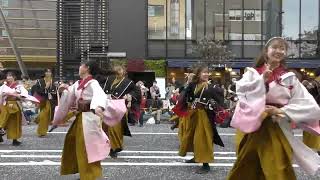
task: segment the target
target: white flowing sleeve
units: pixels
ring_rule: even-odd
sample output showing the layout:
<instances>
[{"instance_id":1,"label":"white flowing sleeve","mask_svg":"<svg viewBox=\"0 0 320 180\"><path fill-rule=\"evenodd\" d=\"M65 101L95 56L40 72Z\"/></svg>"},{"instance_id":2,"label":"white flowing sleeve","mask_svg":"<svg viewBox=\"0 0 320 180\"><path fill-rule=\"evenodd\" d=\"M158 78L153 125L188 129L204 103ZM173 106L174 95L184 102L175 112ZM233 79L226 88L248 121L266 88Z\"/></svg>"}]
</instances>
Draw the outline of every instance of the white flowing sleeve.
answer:
<instances>
[{"instance_id":1,"label":"white flowing sleeve","mask_svg":"<svg viewBox=\"0 0 320 180\"><path fill-rule=\"evenodd\" d=\"M0 107L2 105L4 100L3 93L3 89L4 85L0 86Z\"/></svg>"},{"instance_id":2,"label":"white flowing sleeve","mask_svg":"<svg viewBox=\"0 0 320 180\"><path fill-rule=\"evenodd\" d=\"M90 106L90 109L96 109L97 107L101 107L105 109L106 108L107 100L107 96L103 90L98 82L99 81L93 81L90 85L92 89L93 93L93 95Z\"/></svg>"},{"instance_id":3,"label":"white flowing sleeve","mask_svg":"<svg viewBox=\"0 0 320 180\"><path fill-rule=\"evenodd\" d=\"M261 116L265 110L266 98L266 89L263 77L253 68L247 68L247 72L243 75L242 79L236 82L236 93L239 99L234 112L231 123L231 126L241 131L246 133L250 133L258 130L261 125L262 121Z\"/></svg>"},{"instance_id":4,"label":"white flowing sleeve","mask_svg":"<svg viewBox=\"0 0 320 180\"><path fill-rule=\"evenodd\" d=\"M53 125L57 125L63 122L63 121L67 115L71 106L73 105L76 100L75 91L75 85L72 85L67 89L63 91L61 96L60 101L58 105L55 110L54 116Z\"/></svg>"},{"instance_id":5,"label":"white flowing sleeve","mask_svg":"<svg viewBox=\"0 0 320 180\"><path fill-rule=\"evenodd\" d=\"M19 90L20 91L20 95L24 97L28 97L28 90L23 87L25 86L21 85L18 85L17 87Z\"/></svg>"},{"instance_id":6,"label":"white flowing sleeve","mask_svg":"<svg viewBox=\"0 0 320 180\"><path fill-rule=\"evenodd\" d=\"M320 119L320 110L319 106L316 102L313 97L307 90L299 81L295 76L290 76L283 80L284 83L292 87L291 92L291 98L288 103L288 104L281 108L290 118L293 121L297 123L305 122L309 122L316 121Z\"/></svg>"}]
</instances>

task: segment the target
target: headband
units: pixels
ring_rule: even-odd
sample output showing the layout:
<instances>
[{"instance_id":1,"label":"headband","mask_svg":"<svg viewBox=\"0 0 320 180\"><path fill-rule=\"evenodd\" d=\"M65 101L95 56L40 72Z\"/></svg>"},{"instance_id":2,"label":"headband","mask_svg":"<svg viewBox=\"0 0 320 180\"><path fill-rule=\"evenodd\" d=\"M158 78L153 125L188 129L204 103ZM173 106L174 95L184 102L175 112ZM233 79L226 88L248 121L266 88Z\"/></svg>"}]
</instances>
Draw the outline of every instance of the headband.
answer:
<instances>
[{"instance_id":1,"label":"headband","mask_svg":"<svg viewBox=\"0 0 320 180\"><path fill-rule=\"evenodd\" d=\"M269 47L268 46L271 42L272 41L278 39L284 40L284 41L286 40L282 37L273 37L271 38L266 42L265 47Z\"/></svg>"}]
</instances>

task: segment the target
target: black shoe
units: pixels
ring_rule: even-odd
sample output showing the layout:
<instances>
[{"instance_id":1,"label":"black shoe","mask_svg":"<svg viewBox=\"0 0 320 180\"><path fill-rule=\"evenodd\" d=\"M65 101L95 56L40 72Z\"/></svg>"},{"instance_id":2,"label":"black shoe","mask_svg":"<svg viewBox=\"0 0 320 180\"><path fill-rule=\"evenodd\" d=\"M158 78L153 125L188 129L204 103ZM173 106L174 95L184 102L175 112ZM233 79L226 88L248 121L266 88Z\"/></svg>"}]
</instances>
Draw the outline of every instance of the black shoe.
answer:
<instances>
[{"instance_id":1,"label":"black shoe","mask_svg":"<svg viewBox=\"0 0 320 180\"><path fill-rule=\"evenodd\" d=\"M206 174L210 171L210 167L208 166L203 166L197 170L196 173L199 174Z\"/></svg>"},{"instance_id":2,"label":"black shoe","mask_svg":"<svg viewBox=\"0 0 320 180\"><path fill-rule=\"evenodd\" d=\"M1 127L0 130L0 136L4 136L6 133Z\"/></svg>"},{"instance_id":3,"label":"black shoe","mask_svg":"<svg viewBox=\"0 0 320 180\"><path fill-rule=\"evenodd\" d=\"M193 157L192 159L184 161L186 162L184 163L196 163Z\"/></svg>"},{"instance_id":4,"label":"black shoe","mask_svg":"<svg viewBox=\"0 0 320 180\"><path fill-rule=\"evenodd\" d=\"M317 152L320 157L320 151Z\"/></svg>"},{"instance_id":5,"label":"black shoe","mask_svg":"<svg viewBox=\"0 0 320 180\"><path fill-rule=\"evenodd\" d=\"M57 125L53 125L49 131L47 132L51 132L57 128L59 127Z\"/></svg>"},{"instance_id":6,"label":"black shoe","mask_svg":"<svg viewBox=\"0 0 320 180\"><path fill-rule=\"evenodd\" d=\"M117 152L112 150L111 150L109 154L111 158L117 158Z\"/></svg>"},{"instance_id":7,"label":"black shoe","mask_svg":"<svg viewBox=\"0 0 320 180\"><path fill-rule=\"evenodd\" d=\"M139 124L139 127L143 127L143 124Z\"/></svg>"},{"instance_id":8,"label":"black shoe","mask_svg":"<svg viewBox=\"0 0 320 180\"><path fill-rule=\"evenodd\" d=\"M4 142L3 138L2 137L1 135L0 137L0 143Z\"/></svg>"},{"instance_id":9,"label":"black shoe","mask_svg":"<svg viewBox=\"0 0 320 180\"><path fill-rule=\"evenodd\" d=\"M13 146L17 146L22 145L20 144L22 143L17 140L13 140L12 144Z\"/></svg>"},{"instance_id":10,"label":"black shoe","mask_svg":"<svg viewBox=\"0 0 320 180\"><path fill-rule=\"evenodd\" d=\"M171 126L170 129L173 130L177 128L178 126L178 124L175 124Z\"/></svg>"}]
</instances>

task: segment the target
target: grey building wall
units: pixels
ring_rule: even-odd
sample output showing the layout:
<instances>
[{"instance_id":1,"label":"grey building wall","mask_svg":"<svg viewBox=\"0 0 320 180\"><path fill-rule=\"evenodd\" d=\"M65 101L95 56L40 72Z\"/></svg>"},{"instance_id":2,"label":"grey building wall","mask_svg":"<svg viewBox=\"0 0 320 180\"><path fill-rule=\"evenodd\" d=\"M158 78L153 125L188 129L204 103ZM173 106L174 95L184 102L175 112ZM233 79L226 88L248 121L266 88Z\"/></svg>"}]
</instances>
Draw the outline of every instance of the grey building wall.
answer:
<instances>
[{"instance_id":1,"label":"grey building wall","mask_svg":"<svg viewBox=\"0 0 320 180\"><path fill-rule=\"evenodd\" d=\"M129 59L134 58L145 58L146 54L146 31L147 23L146 19L147 9L147 0L110 0L109 9L109 52L126 52Z\"/></svg>"}]
</instances>

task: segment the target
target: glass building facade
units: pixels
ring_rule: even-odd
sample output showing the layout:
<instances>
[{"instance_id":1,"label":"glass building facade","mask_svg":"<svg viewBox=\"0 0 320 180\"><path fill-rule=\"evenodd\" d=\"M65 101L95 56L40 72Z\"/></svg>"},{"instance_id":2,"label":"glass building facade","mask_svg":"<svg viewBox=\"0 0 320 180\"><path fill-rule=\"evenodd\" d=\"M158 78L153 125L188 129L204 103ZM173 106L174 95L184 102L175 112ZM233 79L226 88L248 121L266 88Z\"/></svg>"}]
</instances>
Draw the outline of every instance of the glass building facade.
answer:
<instances>
[{"instance_id":1,"label":"glass building facade","mask_svg":"<svg viewBox=\"0 0 320 180\"><path fill-rule=\"evenodd\" d=\"M26 62L28 68L37 67L52 67L56 61L56 10L56 0L0 0L0 4L13 38L21 54L23 62ZM2 23L0 23L0 59L4 64L5 67L16 67L15 56L9 42L8 35Z\"/></svg>"},{"instance_id":2,"label":"glass building facade","mask_svg":"<svg viewBox=\"0 0 320 180\"><path fill-rule=\"evenodd\" d=\"M319 8L320 10L319 0L148 0L148 25L147 58L179 58L190 59L198 57L193 48L197 41L207 36L219 40L224 40L237 59L251 59L257 56L268 39L274 36L282 36L289 40L290 47L289 58L298 59L304 58L309 59L320 59L319 38Z\"/></svg>"}]
</instances>

